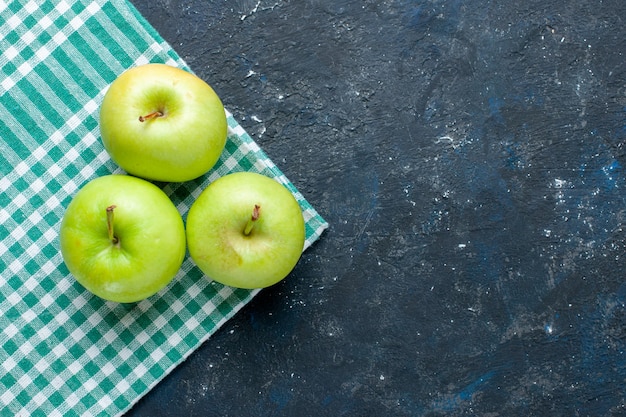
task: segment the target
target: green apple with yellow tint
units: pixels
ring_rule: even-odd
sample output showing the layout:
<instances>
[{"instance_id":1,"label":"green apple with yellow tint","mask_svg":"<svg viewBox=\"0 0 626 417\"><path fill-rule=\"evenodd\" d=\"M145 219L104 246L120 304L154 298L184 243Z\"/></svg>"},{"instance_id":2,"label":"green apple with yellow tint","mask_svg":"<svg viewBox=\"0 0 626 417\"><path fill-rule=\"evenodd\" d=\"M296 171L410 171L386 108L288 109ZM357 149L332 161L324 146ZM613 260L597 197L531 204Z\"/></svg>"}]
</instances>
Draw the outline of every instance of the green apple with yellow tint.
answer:
<instances>
[{"instance_id":1,"label":"green apple with yellow tint","mask_svg":"<svg viewBox=\"0 0 626 417\"><path fill-rule=\"evenodd\" d=\"M146 179L169 182L180 182L194 179L208 172L215 164L223 151L227 135L226 113L219 97L209 85L196 75L179 68L163 64L152 63L131 68L122 73L109 87L101 104L99 125L103 144L113 160L126 172Z\"/></svg>"},{"instance_id":2,"label":"green apple with yellow tint","mask_svg":"<svg viewBox=\"0 0 626 417\"><path fill-rule=\"evenodd\" d=\"M90 181L78 191L66 209L60 228L60 248L65 263L70 272L85 288L103 299L123 303L136 302L155 294L169 284L181 267L186 251L186 243L184 225L181 215L166 194L154 184L142 179L125 175L107 175Z\"/></svg>"},{"instance_id":3,"label":"green apple with yellow tint","mask_svg":"<svg viewBox=\"0 0 626 417\"><path fill-rule=\"evenodd\" d=\"M210 278L228 286L251 289L267 287L284 279L294 268L302 254L305 238L305 224L301 208L292 193L284 186L272 178L252 172L239 172L226 175L211 183L198 197L188 212L186 229L189 252L198 267Z\"/></svg>"}]
</instances>

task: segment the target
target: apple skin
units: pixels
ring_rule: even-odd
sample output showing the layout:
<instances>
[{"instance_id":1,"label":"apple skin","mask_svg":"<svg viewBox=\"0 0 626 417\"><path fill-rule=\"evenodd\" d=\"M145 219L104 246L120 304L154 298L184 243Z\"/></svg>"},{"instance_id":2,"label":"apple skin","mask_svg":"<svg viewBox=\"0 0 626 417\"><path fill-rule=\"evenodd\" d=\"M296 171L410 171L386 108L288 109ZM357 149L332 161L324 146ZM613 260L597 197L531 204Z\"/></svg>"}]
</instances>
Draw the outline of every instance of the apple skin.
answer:
<instances>
[{"instance_id":1,"label":"apple skin","mask_svg":"<svg viewBox=\"0 0 626 417\"><path fill-rule=\"evenodd\" d=\"M179 270L186 253L186 239L182 217L166 194L155 185L145 180L125 175L107 175L90 181L78 191L66 209L60 228L60 247L65 264L76 280L92 293L104 299L121 303L129 303L142 300L158 292L170 282ZM117 245L110 240L106 210L111 204L116 206L113 210L113 233L119 240Z\"/></svg>"},{"instance_id":2,"label":"apple skin","mask_svg":"<svg viewBox=\"0 0 626 417\"><path fill-rule=\"evenodd\" d=\"M163 64L150 63L131 68L122 73L110 86L103 99L100 110L100 131L103 143L111 158L126 172L146 179L168 182L184 182L198 177L209 171L216 163L224 148L227 135L227 125L226 114L221 100L211 87L199 77L182 69ZM140 116L146 116L161 111L160 115L140 122Z\"/></svg>"},{"instance_id":3,"label":"apple skin","mask_svg":"<svg viewBox=\"0 0 626 417\"><path fill-rule=\"evenodd\" d=\"M188 213L186 231L189 252L195 263L209 278L228 286L250 289L267 287L284 279L296 265L302 253L305 239L305 225L301 209L297 201L288 189L273 179L263 175L251 172L239 172L226 175L213 182L203 191L192 205ZM258 220L255 221L249 234L245 235L244 230L251 218L255 205L260 207Z\"/></svg>"}]
</instances>

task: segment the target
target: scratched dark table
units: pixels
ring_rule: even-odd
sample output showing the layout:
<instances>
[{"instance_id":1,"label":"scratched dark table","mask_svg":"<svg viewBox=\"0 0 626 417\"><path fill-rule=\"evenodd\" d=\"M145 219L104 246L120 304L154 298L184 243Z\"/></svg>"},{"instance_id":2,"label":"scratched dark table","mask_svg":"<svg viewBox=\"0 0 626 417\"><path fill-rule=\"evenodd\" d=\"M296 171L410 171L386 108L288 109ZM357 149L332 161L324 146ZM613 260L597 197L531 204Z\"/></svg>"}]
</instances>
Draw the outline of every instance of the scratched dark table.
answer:
<instances>
[{"instance_id":1,"label":"scratched dark table","mask_svg":"<svg viewBox=\"0 0 626 417\"><path fill-rule=\"evenodd\" d=\"M624 283L626 200L626 3L621 0L524 1L398 0L131 0L134 5L200 76L212 85L241 124L331 224L320 241L308 250L286 281L266 289L139 402L127 416L626 416L626 287Z\"/></svg>"}]
</instances>

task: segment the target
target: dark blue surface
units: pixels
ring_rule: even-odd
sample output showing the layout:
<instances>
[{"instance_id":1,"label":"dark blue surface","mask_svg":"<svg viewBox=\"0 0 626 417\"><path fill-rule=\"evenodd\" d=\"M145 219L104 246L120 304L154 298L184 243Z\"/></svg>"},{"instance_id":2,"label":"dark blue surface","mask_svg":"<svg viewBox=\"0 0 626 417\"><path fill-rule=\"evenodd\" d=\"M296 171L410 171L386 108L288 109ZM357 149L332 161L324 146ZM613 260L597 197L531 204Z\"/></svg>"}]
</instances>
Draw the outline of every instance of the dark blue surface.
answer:
<instances>
[{"instance_id":1,"label":"dark blue surface","mask_svg":"<svg viewBox=\"0 0 626 417\"><path fill-rule=\"evenodd\" d=\"M626 416L626 287L624 278L626 201L626 60L626 4L620 0L503 2L470 0L428 1L132 0L136 6L197 73L215 88L227 107L332 226L307 253L287 280L264 291L133 408L129 416L554 416Z\"/></svg>"}]
</instances>

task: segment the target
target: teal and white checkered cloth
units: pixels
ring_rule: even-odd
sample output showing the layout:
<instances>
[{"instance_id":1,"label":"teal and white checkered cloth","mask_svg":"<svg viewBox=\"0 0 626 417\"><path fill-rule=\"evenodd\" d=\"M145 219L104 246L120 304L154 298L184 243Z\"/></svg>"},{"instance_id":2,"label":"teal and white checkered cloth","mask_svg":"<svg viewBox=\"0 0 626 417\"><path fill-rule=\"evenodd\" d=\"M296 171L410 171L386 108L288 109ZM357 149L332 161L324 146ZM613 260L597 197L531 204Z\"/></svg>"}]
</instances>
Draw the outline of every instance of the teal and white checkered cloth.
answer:
<instances>
[{"instance_id":1,"label":"teal and white checkered cloth","mask_svg":"<svg viewBox=\"0 0 626 417\"><path fill-rule=\"evenodd\" d=\"M59 251L58 230L65 209L78 189L94 177L122 171L108 157L99 138L98 107L109 84L127 68L150 62L160 62L188 69L185 63L131 5L122 0L0 0L0 399L0 416L112 416L122 414L233 315L258 292L224 287L205 278L188 257L172 283L157 295L136 304L118 304L103 301L84 290L67 271ZM287 185L301 203L307 224L307 248L317 239L328 225L229 114L229 138L218 167L197 181L163 186L184 217L193 201L211 181L229 172L243 170L257 171L273 177Z\"/></svg>"}]
</instances>

